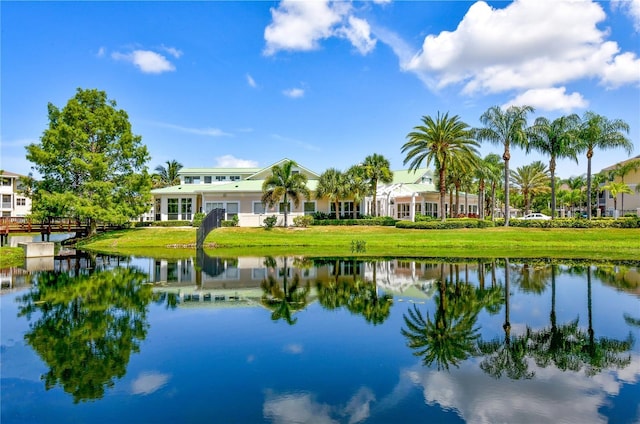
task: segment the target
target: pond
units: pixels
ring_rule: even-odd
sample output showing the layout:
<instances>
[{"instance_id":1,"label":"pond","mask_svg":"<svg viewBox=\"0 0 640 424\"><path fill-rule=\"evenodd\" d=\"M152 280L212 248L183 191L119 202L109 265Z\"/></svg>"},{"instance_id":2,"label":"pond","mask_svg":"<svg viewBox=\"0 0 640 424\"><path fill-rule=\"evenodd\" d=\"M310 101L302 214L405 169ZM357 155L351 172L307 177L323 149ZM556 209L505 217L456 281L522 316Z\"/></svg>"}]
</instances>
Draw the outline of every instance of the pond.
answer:
<instances>
[{"instance_id":1,"label":"pond","mask_svg":"<svg viewBox=\"0 0 640 424\"><path fill-rule=\"evenodd\" d=\"M331 423L496 422L637 423L640 419L640 268L638 263L553 263L541 260L493 259L465 261L433 258L384 258L378 259L287 257L212 258L204 253L180 260L92 255L80 252L68 252L34 268L2 270L1 323L1 414L3 423L111 422Z\"/></svg>"}]
</instances>

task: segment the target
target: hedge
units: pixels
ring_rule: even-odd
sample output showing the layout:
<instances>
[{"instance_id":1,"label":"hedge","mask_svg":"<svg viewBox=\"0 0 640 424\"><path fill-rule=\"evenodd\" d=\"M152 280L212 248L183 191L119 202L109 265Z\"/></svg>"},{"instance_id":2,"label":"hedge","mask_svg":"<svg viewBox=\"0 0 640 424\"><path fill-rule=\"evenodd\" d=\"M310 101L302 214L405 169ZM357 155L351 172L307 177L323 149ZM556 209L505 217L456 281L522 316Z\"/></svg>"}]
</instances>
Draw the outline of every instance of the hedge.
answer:
<instances>
[{"instance_id":1,"label":"hedge","mask_svg":"<svg viewBox=\"0 0 640 424\"><path fill-rule=\"evenodd\" d=\"M167 221L154 221L151 226L168 227L191 226L192 226L192 222L187 220L169 220Z\"/></svg>"},{"instance_id":2,"label":"hedge","mask_svg":"<svg viewBox=\"0 0 640 424\"><path fill-rule=\"evenodd\" d=\"M376 218L358 219L328 219L320 220L314 219L312 225L317 226L395 226L398 221L390 217L374 217Z\"/></svg>"},{"instance_id":3,"label":"hedge","mask_svg":"<svg viewBox=\"0 0 640 424\"><path fill-rule=\"evenodd\" d=\"M640 217L618 218L620 219L604 218L596 218L591 220L579 218L561 218L550 220L534 220L510 219L509 224L512 227L527 228L640 228ZM404 221L398 221L395 227L405 229L446 229L499 227L504 225L504 219L496 219L495 222L485 220L466 218L459 219L453 218L445 221L437 220L430 220L418 222Z\"/></svg>"}]
</instances>

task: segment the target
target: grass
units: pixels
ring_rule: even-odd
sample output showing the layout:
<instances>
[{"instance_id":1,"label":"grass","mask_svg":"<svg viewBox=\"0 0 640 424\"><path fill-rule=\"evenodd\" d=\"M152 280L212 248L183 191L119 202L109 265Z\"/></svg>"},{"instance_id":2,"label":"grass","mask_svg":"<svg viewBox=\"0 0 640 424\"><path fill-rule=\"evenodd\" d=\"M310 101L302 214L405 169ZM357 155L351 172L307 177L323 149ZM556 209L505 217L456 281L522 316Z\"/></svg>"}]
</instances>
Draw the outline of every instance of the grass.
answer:
<instances>
[{"instance_id":1,"label":"grass","mask_svg":"<svg viewBox=\"0 0 640 424\"><path fill-rule=\"evenodd\" d=\"M321 226L305 228L275 228L268 231L262 228L246 228L230 227L217 229L210 233L205 241L208 254L219 256L255 256L291 254L321 256L390 256L413 257L459 257L470 258L483 257L552 258L614 260L638 260L640 256L640 229L572 229L500 228L443 230L409 230L392 227L366 227ZM85 249L108 253L143 256L178 257L191 255L195 245L195 228L140 228L104 234L84 244ZM353 246L360 247L355 252Z\"/></svg>"},{"instance_id":2,"label":"grass","mask_svg":"<svg viewBox=\"0 0 640 424\"><path fill-rule=\"evenodd\" d=\"M11 267L17 267L21 266L24 262L24 251L22 248L10 247L0 247L0 269L3 269Z\"/></svg>"}]
</instances>

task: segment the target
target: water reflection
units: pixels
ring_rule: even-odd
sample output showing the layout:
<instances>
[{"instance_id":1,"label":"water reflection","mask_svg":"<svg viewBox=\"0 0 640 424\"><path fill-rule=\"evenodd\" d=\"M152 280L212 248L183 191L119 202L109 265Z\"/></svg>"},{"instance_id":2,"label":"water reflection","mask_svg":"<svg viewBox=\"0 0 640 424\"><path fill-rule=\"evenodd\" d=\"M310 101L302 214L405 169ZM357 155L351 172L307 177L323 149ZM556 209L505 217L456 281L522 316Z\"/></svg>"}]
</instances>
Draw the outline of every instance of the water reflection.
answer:
<instances>
[{"instance_id":1,"label":"water reflection","mask_svg":"<svg viewBox=\"0 0 640 424\"><path fill-rule=\"evenodd\" d=\"M104 395L106 389L114 386L114 380L124 376L131 354L139 351L140 342L145 339L148 327L146 316L147 308L153 294L150 286L144 284L147 280L147 274L134 268L117 268L86 273L51 271L38 273L34 278L35 284L28 293L18 298L19 306L19 317L24 316L30 321L29 330L24 336L25 340L50 368L42 377L47 390L59 385L72 396L75 402L98 399Z\"/></svg>"},{"instance_id":2,"label":"water reflection","mask_svg":"<svg viewBox=\"0 0 640 424\"><path fill-rule=\"evenodd\" d=\"M105 409L118 408L118 401L149 414L149 421L172 421L166 416L152 414L168 401L195 406L189 410L221 410L218 422L292 421L319 418L341 422L388 422L424 416L426 421L554 421L589 422L614 417L605 410L608 404L624 405L624 418L638 418L628 400L640 391L640 357L632 334L640 328L638 264L568 264L492 259L456 263L448 260L403 258L385 259L291 257L215 258L205 256L177 259L118 257L78 254L74 257L55 258L55 271L20 273L21 283L3 287L3 293L18 290L18 320L28 320L28 327L19 335L47 367L42 378L46 391L59 386L75 402L103 399ZM11 348L3 337L3 390L12 366ZM238 418L238 410L226 406L241 402L243 411L259 407L260 417ZM123 403L124 393L146 399ZM3 399L3 420L12 407ZM36 401L44 397L29 385Z\"/></svg>"}]
</instances>

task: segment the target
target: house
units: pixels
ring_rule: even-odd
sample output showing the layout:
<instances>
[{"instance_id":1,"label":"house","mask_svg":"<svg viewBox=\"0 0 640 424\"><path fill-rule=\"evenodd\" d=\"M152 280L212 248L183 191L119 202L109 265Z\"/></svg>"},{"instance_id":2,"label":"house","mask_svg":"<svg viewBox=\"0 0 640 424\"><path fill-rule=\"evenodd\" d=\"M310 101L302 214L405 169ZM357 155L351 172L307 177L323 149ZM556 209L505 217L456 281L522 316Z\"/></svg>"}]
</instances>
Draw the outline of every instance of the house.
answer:
<instances>
[{"instance_id":1,"label":"house","mask_svg":"<svg viewBox=\"0 0 640 424\"><path fill-rule=\"evenodd\" d=\"M23 175L5 171L0 171L0 191L1 199L0 212L2 217L23 217L29 215L31 212L31 199L19 192L23 189L20 179Z\"/></svg>"},{"instance_id":2,"label":"house","mask_svg":"<svg viewBox=\"0 0 640 424\"><path fill-rule=\"evenodd\" d=\"M272 167L286 163L288 159L282 160L265 168L183 168L179 171L180 185L151 190L154 197L154 221L177 220L192 220L195 213L200 212L207 213L216 208L225 209L225 219L230 220L237 216L239 226L253 227L262 226L265 218L274 215L278 216L278 225L283 225L284 203L271 207L262 204L262 186L265 179L270 176ZM312 214L318 211L329 213L333 208L326 199L318 200L313 197L309 199L303 199L298 207L289 201L288 218L291 224L295 216ZM294 173L301 173L308 178L307 186L313 195L320 175L298 164L293 170ZM340 207L349 208L348 202L343 202Z\"/></svg>"},{"instance_id":3,"label":"house","mask_svg":"<svg viewBox=\"0 0 640 424\"><path fill-rule=\"evenodd\" d=\"M441 216L438 211L440 199L440 194L438 188L435 184L435 178L431 170L410 171L406 170L393 171L393 181L389 184L379 185L376 196L376 209L381 215L388 216L398 219L415 221L415 216L419 214L435 217ZM454 217L462 214L468 216L477 216L478 212L478 195L461 192L459 196L458 205L456 205L456 196L445 196L445 211L449 217L451 210ZM365 210L370 211L373 198L366 198L365 203Z\"/></svg>"},{"instance_id":4,"label":"house","mask_svg":"<svg viewBox=\"0 0 640 424\"><path fill-rule=\"evenodd\" d=\"M619 216L623 216L630 213L640 215L640 178L640 155L639 155L602 169L600 173L611 176L608 181L623 182L630 187L632 194L618 194L615 204L617 207ZM609 191L605 190L599 193L598 202L598 207L602 216L613 216L617 213L614 210L614 201L613 197ZM638 165L637 169L630 169L628 173L623 177L614 172L621 167L636 160Z\"/></svg>"},{"instance_id":5,"label":"house","mask_svg":"<svg viewBox=\"0 0 640 424\"><path fill-rule=\"evenodd\" d=\"M216 208L225 209L225 219L230 220L237 216L239 226L248 227L262 226L265 218L274 215L278 217L277 225L283 225L284 217L284 203L270 207L262 203L262 186L265 179L271 175L273 166L282 164L290 160L285 158L265 168L183 168L179 171L180 185L152 190L154 204L152 217L154 221L181 220L191 221L197 212L207 213ZM387 185L379 185L376 197L378 215L393 217L399 219L415 220L416 213L437 216L439 195L434 185L431 170L417 172L409 171L395 171L393 182ZM320 174L298 164L292 171L301 173L307 177L307 186L311 193L311 199L302 199L297 207L289 201L288 220L290 225L296 216L311 215L317 212L335 215L335 203L326 199L316 199L315 194ZM371 195L358 204L351 199L341 199L338 203L340 218L356 218L362 215L370 215L372 210L373 199ZM453 206L456 213L471 214L478 214L477 195L462 193L459 207ZM450 209L448 200L445 208Z\"/></svg>"}]
</instances>

